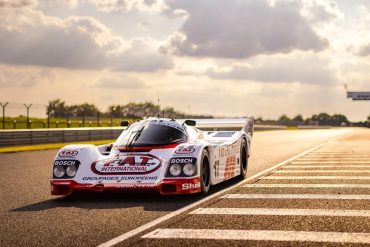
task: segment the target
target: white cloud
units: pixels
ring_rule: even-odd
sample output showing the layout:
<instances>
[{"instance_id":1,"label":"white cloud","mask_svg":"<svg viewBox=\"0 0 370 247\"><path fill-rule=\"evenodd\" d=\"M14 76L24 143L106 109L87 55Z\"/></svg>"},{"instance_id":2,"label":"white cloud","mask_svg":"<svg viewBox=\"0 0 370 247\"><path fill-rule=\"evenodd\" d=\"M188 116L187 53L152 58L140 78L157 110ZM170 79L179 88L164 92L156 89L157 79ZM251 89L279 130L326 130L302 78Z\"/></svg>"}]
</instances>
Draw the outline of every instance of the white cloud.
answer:
<instances>
[{"instance_id":1,"label":"white cloud","mask_svg":"<svg viewBox=\"0 0 370 247\"><path fill-rule=\"evenodd\" d=\"M88 1L96 6L98 10L105 12L125 12L135 10L147 12L158 12L162 11L165 7L165 6L162 0L88 0Z\"/></svg>"},{"instance_id":2,"label":"white cloud","mask_svg":"<svg viewBox=\"0 0 370 247\"><path fill-rule=\"evenodd\" d=\"M133 77L124 76L120 76L118 77L104 77L99 80L94 86L99 88L106 89L139 89L145 87L146 85L144 82L137 78Z\"/></svg>"},{"instance_id":3,"label":"white cloud","mask_svg":"<svg viewBox=\"0 0 370 247\"><path fill-rule=\"evenodd\" d=\"M102 69L130 71L154 71L172 68L173 64L171 57L160 52L155 44L151 43L147 40L136 40L132 42L126 41L119 37L112 34L112 31L92 17L87 17L71 16L64 19L46 16L40 11L29 9L20 9L14 10L4 9L0 9L0 13L3 17L0 21L0 63L23 65L33 65L51 67L59 67L71 69ZM136 50L139 46L140 50Z\"/></svg>"},{"instance_id":4,"label":"white cloud","mask_svg":"<svg viewBox=\"0 0 370 247\"><path fill-rule=\"evenodd\" d=\"M183 55L201 57L232 58L238 59L251 57L260 54L288 53L294 50L308 50L319 51L325 49L328 45L328 41L320 37L315 33L307 19L302 16L300 12L302 6L295 1L294 2L278 1L273 4L269 4L267 0L232 1L228 0L214 0L210 1L206 0L191 1L183 0L168 0L166 2L173 11L180 9L184 10L188 13L188 17L177 35L172 38L170 46L176 54Z\"/></svg>"},{"instance_id":5,"label":"white cloud","mask_svg":"<svg viewBox=\"0 0 370 247\"><path fill-rule=\"evenodd\" d=\"M29 7L33 7L37 6L38 2L38 0L0 0L0 8L18 8Z\"/></svg>"},{"instance_id":6,"label":"white cloud","mask_svg":"<svg viewBox=\"0 0 370 247\"><path fill-rule=\"evenodd\" d=\"M319 85L331 85L337 82L336 73L329 65L330 61L326 59L321 59L317 57L298 57L300 56L292 57L278 57L280 56L262 60L264 64L260 64L260 61L255 61L252 65L239 64L233 65L225 69L209 69L207 72L208 76L213 79L224 80L247 80L270 83L294 83L294 82L306 84Z\"/></svg>"},{"instance_id":7,"label":"white cloud","mask_svg":"<svg viewBox=\"0 0 370 247\"><path fill-rule=\"evenodd\" d=\"M10 66L6 66L0 65L0 86L2 89L7 88L28 87L26 88L34 87L43 82L50 84L54 83L56 76L53 70L46 70L41 68L37 69L33 68L19 68Z\"/></svg>"}]
</instances>

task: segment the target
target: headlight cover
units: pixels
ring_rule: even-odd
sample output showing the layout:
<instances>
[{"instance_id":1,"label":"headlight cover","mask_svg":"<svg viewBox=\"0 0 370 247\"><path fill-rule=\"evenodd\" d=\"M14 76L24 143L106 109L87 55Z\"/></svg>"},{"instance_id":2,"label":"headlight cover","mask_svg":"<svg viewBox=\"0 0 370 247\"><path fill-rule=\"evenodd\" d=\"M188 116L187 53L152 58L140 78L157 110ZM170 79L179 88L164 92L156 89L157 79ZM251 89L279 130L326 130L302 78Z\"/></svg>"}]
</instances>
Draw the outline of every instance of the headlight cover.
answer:
<instances>
[{"instance_id":1,"label":"headlight cover","mask_svg":"<svg viewBox=\"0 0 370 247\"><path fill-rule=\"evenodd\" d=\"M191 177L196 175L197 173L197 159L194 157L177 157L175 156L169 160L169 165L166 173L166 177L171 177L169 178L178 177Z\"/></svg>"},{"instance_id":2,"label":"headlight cover","mask_svg":"<svg viewBox=\"0 0 370 247\"><path fill-rule=\"evenodd\" d=\"M67 166L66 170L66 174L70 177L74 177L76 175L77 171L77 167L74 165L70 165L72 166Z\"/></svg>"},{"instance_id":3,"label":"headlight cover","mask_svg":"<svg viewBox=\"0 0 370 247\"><path fill-rule=\"evenodd\" d=\"M80 161L76 160L57 159L57 160L54 161L53 170L53 178L56 179L70 179L74 177L77 173L78 169L80 165Z\"/></svg>"},{"instance_id":4,"label":"headlight cover","mask_svg":"<svg viewBox=\"0 0 370 247\"><path fill-rule=\"evenodd\" d=\"M65 174L65 170L63 166L55 166L53 170L54 176L60 178L64 176Z\"/></svg>"},{"instance_id":5,"label":"headlight cover","mask_svg":"<svg viewBox=\"0 0 370 247\"><path fill-rule=\"evenodd\" d=\"M172 176L178 176L180 175L182 170L180 165L178 164L172 164L170 167L169 171Z\"/></svg>"},{"instance_id":6,"label":"headlight cover","mask_svg":"<svg viewBox=\"0 0 370 247\"><path fill-rule=\"evenodd\" d=\"M196 166L190 163L186 164L183 167L183 173L188 176L192 176L195 172L196 168L195 170Z\"/></svg>"}]
</instances>

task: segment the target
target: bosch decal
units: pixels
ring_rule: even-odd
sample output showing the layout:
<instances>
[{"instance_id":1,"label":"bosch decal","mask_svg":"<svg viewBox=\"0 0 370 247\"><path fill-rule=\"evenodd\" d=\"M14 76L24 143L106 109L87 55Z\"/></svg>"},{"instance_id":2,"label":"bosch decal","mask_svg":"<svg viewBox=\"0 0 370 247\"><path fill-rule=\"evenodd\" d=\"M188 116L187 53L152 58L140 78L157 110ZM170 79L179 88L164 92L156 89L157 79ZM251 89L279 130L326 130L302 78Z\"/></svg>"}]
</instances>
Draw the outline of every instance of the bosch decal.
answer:
<instances>
[{"instance_id":1,"label":"bosch decal","mask_svg":"<svg viewBox=\"0 0 370 247\"><path fill-rule=\"evenodd\" d=\"M139 175L151 173L155 171L160 167L162 162L156 157L151 155L126 155L124 156L120 156L113 159L106 160L94 162L91 167L93 172L99 175Z\"/></svg>"},{"instance_id":2,"label":"bosch decal","mask_svg":"<svg viewBox=\"0 0 370 247\"><path fill-rule=\"evenodd\" d=\"M59 152L58 156L61 157L75 157L78 153L78 151L76 150L63 150Z\"/></svg>"},{"instance_id":3,"label":"bosch decal","mask_svg":"<svg viewBox=\"0 0 370 247\"><path fill-rule=\"evenodd\" d=\"M176 154L190 154L195 152L195 148L192 146L188 146L190 147L179 148L176 150L175 151Z\"/></svg>"},{"instance_id":4,"label":"bosch decal","mask_svg":"<svg viewBox=\"0 0 370 247\"><path fill-rule=\"evenodd\" d=\"M74 165L76 166L80 165L80 162L77 160L57 160L54 162L54 166L70 166Z\"/></svg>"},{"instance_id":5,"label":"bosch decal","mask_svg":"<svg viewBox=\"0 0 370 247\"><path fill-rule=\"evenodd\" d=\"M196 158L192 157L183 157L179 158L173 158L170 160L170 164L195 164L196 160Z\"/></svg>"}]
</instances>

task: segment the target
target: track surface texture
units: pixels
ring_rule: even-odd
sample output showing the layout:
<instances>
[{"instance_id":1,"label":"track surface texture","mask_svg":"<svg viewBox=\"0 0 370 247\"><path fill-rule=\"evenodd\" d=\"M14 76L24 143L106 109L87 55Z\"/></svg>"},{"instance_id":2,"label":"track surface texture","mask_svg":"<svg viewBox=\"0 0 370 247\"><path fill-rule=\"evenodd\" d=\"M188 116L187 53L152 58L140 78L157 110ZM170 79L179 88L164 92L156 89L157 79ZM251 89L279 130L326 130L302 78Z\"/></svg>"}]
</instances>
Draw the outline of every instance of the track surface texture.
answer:
<instances>
[{"instance_id":1,"label":"track surface texture","mask_svg":"<svg viewBox=\"0 0 370 247\"><path fill-rule=\"evenodd\" d=\"M0 207L1 225L0 246L111 246L113 238L118 246L308 246L370 246L370 129L331 129L326 130L269 131L256 133L253 139L248 174L249 179L281 162L321 144L318 148L284 164L268 173L251 180L242 181L235 179L213 187L208 195L172 196L162 196L154 194L95 194L60 197L51 196L49 185L52 160L57 150L4 154L0 154L0 166L2 177L0 181ZM188 209L139 232L140 227L179 211L187 205ZM191 206L202 200L202 204ZM122 237L126 232L130 237ZM136 230L137 234L128 234Z\"/></svg>"}]
</instances>

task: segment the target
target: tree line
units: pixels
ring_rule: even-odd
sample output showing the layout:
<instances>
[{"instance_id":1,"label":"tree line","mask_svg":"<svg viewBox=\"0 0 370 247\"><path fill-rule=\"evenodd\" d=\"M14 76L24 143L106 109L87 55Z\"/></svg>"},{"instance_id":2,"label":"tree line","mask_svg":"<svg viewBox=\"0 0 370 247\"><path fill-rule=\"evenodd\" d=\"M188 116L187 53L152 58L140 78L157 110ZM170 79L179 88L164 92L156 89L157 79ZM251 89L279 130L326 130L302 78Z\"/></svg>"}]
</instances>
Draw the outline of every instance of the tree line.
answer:
<instances>
[{"instance_id":1,"label":"tree line","mask_svg":"<svg viewBox=\"0 0 370 247\"><path fill-rule=\"evenodd\" d=\"M66 102L60 99L50 100L46 109L46 113L49 117L62 118L79 118L84 117L119 118L123 118L140 119L146 117L153 117L157 116L169 118L214 118L210 115L200 115L188 114L181 112L177 111L172 107L166 107L161 109L160 106L151 102L137 103L131 102L127 104L123 105L110 105L106 111L100 111L96 105L87 103L72 105L67 105Z\"/></svg>"},{"instance_id":2,"label":"tree line","mask_svg":"<svg viewBox=\"0 0 370 247\"><path fill-rule=\"evenodd\" d=\"M270 123L270 124L274 123L282 125L294 126L301 125L308 125L331 126L347 126L351 125L351 123L347 118L345 115L340 114L336 114L330 115L326 113L318 113L320 114L315 114L310 117L306 118L305 118L300 114L299 114L292 118L289 117L285 114L281 115L277 120L264 120L261 118L256 119L262 123Z\"/></svg>"},{"instance_id":3,"label":"tree line","mask_svg":"<svg viewBox=\"0 0 370 247\"><path fill-rule=\"evenodd\" d=\"M151 102L135 103L134 101L124 105L111 105L104 111L100 111L96 105L87 103L72 105L67 105L66 102L59 99L49 101L46 113L50 117L71 119L69 118L116 118L141 119L147 117L154 117L158 116L162 117L179 119L184 118L215 118L211 115L200 115L188 114L178 111L171 107L160 108L160 106ZM270 120L262 119L261 117L256 119L256 123L267 124L275 124L291 126L304 125L335 126L368 126L370 121L370 115L367 120L368 121L353 123L350 122L344 114L335 114L331 115L326 113L319 113L305 119L300 113L292 118L291 118L285 114L281 115L277 120Z\"/></svg>"}]
</instances>

